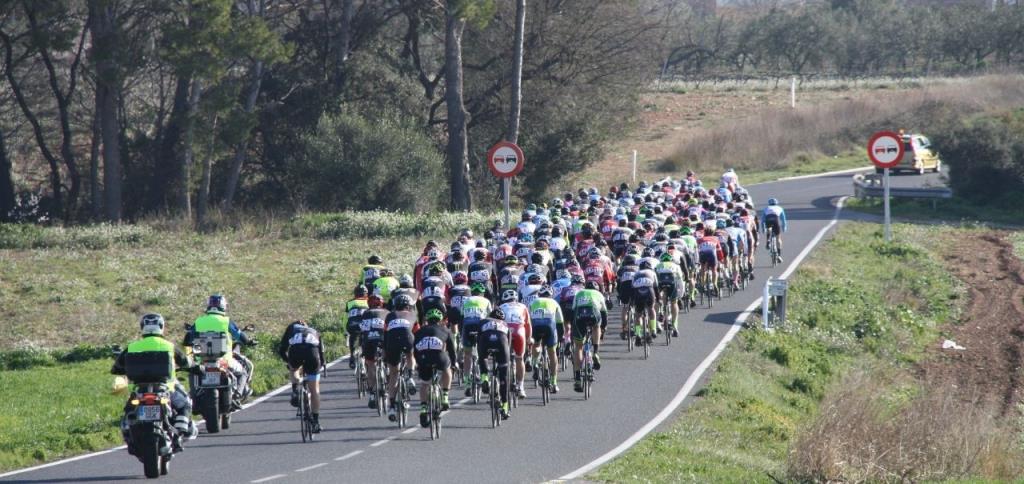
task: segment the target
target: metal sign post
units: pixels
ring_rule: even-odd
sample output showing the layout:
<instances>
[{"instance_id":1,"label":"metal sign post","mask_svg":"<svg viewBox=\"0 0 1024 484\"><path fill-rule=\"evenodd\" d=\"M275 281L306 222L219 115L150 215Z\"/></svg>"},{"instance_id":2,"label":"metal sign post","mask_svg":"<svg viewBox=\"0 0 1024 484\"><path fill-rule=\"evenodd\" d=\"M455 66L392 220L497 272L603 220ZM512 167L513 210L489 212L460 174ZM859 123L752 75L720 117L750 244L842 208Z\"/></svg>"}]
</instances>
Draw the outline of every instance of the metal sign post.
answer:
<instances>
[{"instance_id":1,"label":"metal sign post","mask_svg":"<svg viewBox=\"0 0 1024 484\"><path fill-rule=\"evenodd\" d=\"M637 150L633 150L632 157L632 180L634 184L636 182L637 172L637 160L638 154Z\"/></svg>"},{"instance_id":2,"label":"metal sign post","mask_svg":"<svg viewBox=\"0 0 1024 484\"><path fill-rule=\"evenodd\" d=\"M891 226L890 197L890 169L898 166L905 154L904 140L901 134L889 131L882 131L873 135L868 141L868 157L877 168L883 171L884 237L886 242L892 241Z\"/></svg>"},{"instance_id":3,"label":"metal sign post","mask_svg":"<svg viewBox=\"0 0 1024 484\"><path fill-rule=\"evenodd\" d=\"M788 280L770 277L765 284L762 301L762 314L763 326L766 331L772 331L777 327L785 323L786 317L786 312L788 288Z\"/></svg>"},{"instance_id":4,"label":"metal sign post","mask_svg":"<svg viewBox=\"0 0 1024 484\"><path fill-rule=\"evenodd\" d=\"M886 242L892 241L890 211L890 168L884 168L883 182L884 198L884 237Z\"/></svg>"},{"instance_id":5,"label":"metal sign post","mask_svg":"<svg viewBox=\"0 0 1024 484\"><path fill-rule=\"evenodd\" d=\"M510 227L510 186L511 178L507 177L502 179L503 189L504 216L504 225L507 231Z\"/></svg>"},{"instance_id":6,"label":"metal sign post","mask_svg":"<svg viewBox=\"0 0 1024 484\"><path fill-rule=\"evenodd\" d=\"M510 190L511 178L520 173L524 168L525 158L521 148L512 142L501 141L490 148L487 154L488 167L494 176L502 179L503 202L505 214L504 221L506 230L510 230Z\"/></svg>"}]
</instances>

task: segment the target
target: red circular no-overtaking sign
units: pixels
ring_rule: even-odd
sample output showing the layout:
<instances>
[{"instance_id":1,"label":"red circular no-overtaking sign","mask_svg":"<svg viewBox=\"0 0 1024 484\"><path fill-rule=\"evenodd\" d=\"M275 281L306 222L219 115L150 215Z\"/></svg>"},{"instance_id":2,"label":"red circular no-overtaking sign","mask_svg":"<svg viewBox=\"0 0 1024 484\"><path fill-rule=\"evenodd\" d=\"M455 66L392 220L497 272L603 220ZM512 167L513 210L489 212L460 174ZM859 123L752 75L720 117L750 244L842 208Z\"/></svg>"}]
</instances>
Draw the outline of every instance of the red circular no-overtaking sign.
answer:
<instances>
[{"instance_id":1,"label":"red circular no-overtaking sign","mask_svg":"<svg viewBox=\"0 0 1024 484\"><path fill-rule=\"evenodd\" d=\"M501 141L490 148L487 154L487 162L490 170L497 178L508 178L513 177L520 173L524 168L525 158L522 150L516 144L506 141Z\"/></svg>"},{"instance_id":2,"label":"red circular no-overtaking sign","mask_svg":"<svg viewBox=\"0 0 1024 484\"><path fill-rule=\"evenodd\" d=\"M904 146L901 135L895 132L889 131L881 131L873 135L868 142L868 155L873 164L879 168L894 168L899 164L904 155Z\"/></svg>"}]
</instances>

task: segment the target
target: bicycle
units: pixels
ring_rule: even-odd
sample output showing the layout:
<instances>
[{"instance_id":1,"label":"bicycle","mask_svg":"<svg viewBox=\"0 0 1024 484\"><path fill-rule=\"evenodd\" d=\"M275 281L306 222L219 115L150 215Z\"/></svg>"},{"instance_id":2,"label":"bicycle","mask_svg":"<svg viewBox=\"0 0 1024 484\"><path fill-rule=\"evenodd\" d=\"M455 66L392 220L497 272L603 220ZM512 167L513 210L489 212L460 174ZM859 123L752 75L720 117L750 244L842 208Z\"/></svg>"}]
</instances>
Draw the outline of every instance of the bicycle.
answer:
<instances>
[{"instance_id":1,"label":"bicycle","mask_svg":"<svg viewBox=\"0 0 1024 484\"><path fill-rule=\"evenodd\" d=\"M361 355L361 350L356 348L356 352L350 357L356 359L356 365L354 373L357 383L357 398L362 399L368 392L367 376L365 363Z\"/></svg>"},{"instance_id":2,"label":"bicycle","mask_svg":"<svg viewBox=\"0 0 1024 484\"><path fill-rule=\"evenodd\" d=\"M501 425L501 417L500 413L501 405L499 393L500 382L497 373L498 371L494 357L495 350L489 348L486 359L486 363L492 377L488 390L488 404L490 408L491 424L493 429Z\"/></svg>"},{"instance_id":3,"label":"bicycle","mask_svg":"<svg viewBox=\"0 0 1024 484\"><path fill-rule=\"evenodd\" d=\"M698 290L701 295L702 304L706 302L709 309L713 308L714 302L714 295L716 291L714 283L714 279L710 270L706 269L701 269L700 282Z\"/></svg>"},{"instance_id":4,"label":"bicycle","mask_svg":"<svg viewBox=\"0 0 1024 484\"><path fill-rule=\"evenodd\" d=\"M303 371L302 379L302 383L299 387L299 399L300 405L297 413L300 419L300 432L303 443L314 441L314 429L315 423L313 420L311 405L311 395L308 388L308 382ZM323 368L323 374L326 374L326 368Z\"/></svg>"},{"instance_id":5,"label":"bicycle","mask_svg":"<svg viewBox=\"0 0 1024 484\"><path fill-rule=\"evenodd\" d=\"M542 344L540 353L540 357L535 364L534 379L534 388L541 388L542 404L547 405L550 401L550 395L551 377L549 367L549 360L547 350Z\"/></svg>"},{"instance_id":6,"label":"bicycle","mask_svg":"<svg viewBox=\"0 0 1024 484\"><path fill-rule=\"evenodd\" d=\"M406 365L407 352L403 351L400 356L399 365L397 375L397 387L394 401L393 403L396 409L396 422L399 428L404 428L407 422L408 413L408 409L406 400L408 395L407 377L410 370Z\"/></svg>"},{"instance_id":7,"label":"bicycle","mask_svg":"<svg viewBox=\"0 0 1024 484\"><path fill-rule=\"evenodd\" d=\"M768 250L770 255L771 263L771 267L776 267L781 261L780 253L778 249L777 236L774 231L769 229L768 232Z\"/></svg>"},{"instance_id":8,"label":"bicycle","mask_svg":"<svg viewBox=\"0 0 1024 484\"><path fill-rule=\"evenodd\" d=\"M511 408L518 408L517 365L515 359L514 352L509 365L508 374L509 382L507 386L508 398L510 405L509 413L511 413ZM525 357L525 351L524 353L524 359Z\"/></svg>"},{"instance_id":9,"label":"bicycle","mask_svg":"<svg viewBox=\"0 0 1024 484\"><path fill-rule=\"evenodd\" d=\"M583 358L581 372L581 377L583 382L584 394L584 399L587 400L591 397L592 385L594 379L594 375L591 330L591 326L588 324L583 343Z\"/></svg>"},{"instance_id":10,"label":"bicycle","mask_svg":"<svg viewBox=\"0 0 1024 484\"><path fill-rule=\"evenodd\" d=\"M635 308L631 303L626 310L626 317L625 321L627 338L627 352L632 352L634 347L635 321Z\"/></svg>"},{"instance_id":11,"label":"bicycle","mask_svg":"<svg viewBox=\"0 0 1024 484\"><path fill-rule=\"evenodd\" d=\"M674 303L668 290L662 289L661 294L661 325L666 341L666 347L671 343L671 337L672 325L670 321L671 315L671 305Z\"/></svg>"},{"instance_id":12,"label":"bicycle","mask_svg":"<svg viewBox=\"0 0 1024 484\"><path fill-rule=\"evenodd\" d=\"M635 337L639 337L641 340L641 344L643 347L643 359L645 360L649 358L650 354L650 343L651 337L649 329L650 317L645 309L641 311L640 310L638 320L634 324Z\"/></svg>"},{"instance_id":13,"label":"bicycle","mask_svg":"<svg viewBox=\"0 0 1024 484\"><path fill-rule=\"evenodd\" d=\"M428 409L431 420L430 424L431 436L431 440L436 440L440 438L441 428L441 424L442 392L440 383L441 379L441 372L435 369L428 391Z\"/></svg>"},{"instance_id":14,"label":"bicycle","mask_svg":"<svg viewBox=\"0 0 1024 484\"><path fill-rule=\"evenodd\" d=\"M376 410L380 418L386 415L387 396L386 389L387 382L386 373L383 360L383 350L379 345L376 351L375 360L376 364L375 379L375 386L374 390L376 394Z\"/></svg>"}]
</instances>

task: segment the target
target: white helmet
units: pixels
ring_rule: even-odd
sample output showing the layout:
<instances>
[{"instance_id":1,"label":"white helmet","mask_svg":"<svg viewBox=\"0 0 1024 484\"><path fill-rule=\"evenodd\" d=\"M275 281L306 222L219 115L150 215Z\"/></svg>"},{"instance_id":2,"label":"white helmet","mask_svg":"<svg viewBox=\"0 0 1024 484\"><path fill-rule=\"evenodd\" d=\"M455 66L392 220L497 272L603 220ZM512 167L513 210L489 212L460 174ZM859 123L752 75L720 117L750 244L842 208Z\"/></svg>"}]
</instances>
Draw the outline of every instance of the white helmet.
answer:
<instances>
[{"instance_id":1,"label":"white helmet","mask_svg":"<svg viewBox=\"0 0 1024 484\"><path fill-rule=\"evenodd\" d=\"M506 289L502 294L502 302L517 302L519 298L518 292L513 289Z\"/></svg>"},{"instance_id":2,"label":"white helmet","mask_svg":"<svg viewBox=\"0 0 1024 484\"><path fill-rule=\"evenodd\" d=\"M161 314L151 313L143 316L140 320L140 325L143 335L155 335L162 336L164 333L165 321Z\"/></svg>"}]
</instances>

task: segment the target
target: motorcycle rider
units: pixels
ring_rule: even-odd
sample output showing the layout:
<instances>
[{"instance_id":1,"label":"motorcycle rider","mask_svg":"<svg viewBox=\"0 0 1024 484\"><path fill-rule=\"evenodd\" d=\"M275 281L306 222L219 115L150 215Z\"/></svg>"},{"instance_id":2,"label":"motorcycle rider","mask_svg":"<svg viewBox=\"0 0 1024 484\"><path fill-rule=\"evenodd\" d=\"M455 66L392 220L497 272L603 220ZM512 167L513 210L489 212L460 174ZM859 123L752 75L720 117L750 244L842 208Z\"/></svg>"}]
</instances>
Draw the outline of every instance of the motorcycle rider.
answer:
<instances>
[{"instance_id":1,"label":"motorcycle rider","mask_svg":"<svg viewBox=\"0 0 1024 484\"><path fill-rule=\"evenodd\" d=\"M254 346L258 343L246 335L235 322L230 320L226 315L228 304L226 297L219 293L210 296L207 301L205 314L196 319L191 329L186 335L185 344L190 346L193 339L201 333L214 332L225 334L232 348L234 342L249 346ZM234 395L236 405L250 396L252 392L249 382L253 367L251 361L239 352L231 351L223 356L236 380Z\"/></svg>"},{"instance_id":2,"label":"motorcycle rider","mask_svg":"<svg viewBox=\"0 0 1024 484\"><path fill-rule=\"evenodd\" d=\"M128 354L155 353L167 353L176 368L188 368L192 366L188 356L171 342L163 338L165 327L165 320L160 314L150 313L141 317L140 324L142 338L130 343L125 350L119 354L111 369L111 373L117 375L125 375L131 373L131 363L128 358ZM171 406L174 413L171 420L174 427L180 436L188 436L189 440L195 439L199 432L191 418L192 410L192 403L187 391L173 373L164 381L171 390ZM180 446L180 442L176 440L176 444Z\"/></svg>"}]
</instances>

